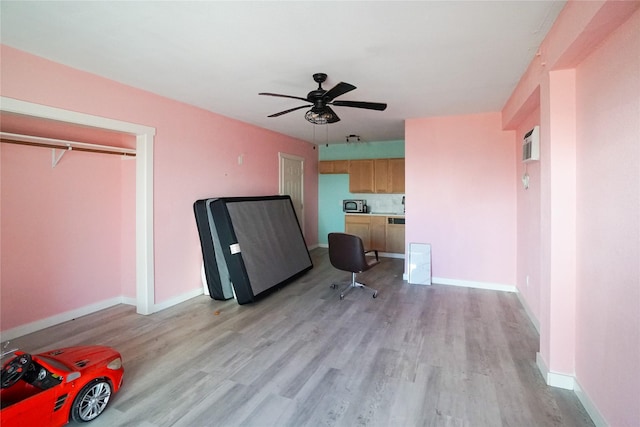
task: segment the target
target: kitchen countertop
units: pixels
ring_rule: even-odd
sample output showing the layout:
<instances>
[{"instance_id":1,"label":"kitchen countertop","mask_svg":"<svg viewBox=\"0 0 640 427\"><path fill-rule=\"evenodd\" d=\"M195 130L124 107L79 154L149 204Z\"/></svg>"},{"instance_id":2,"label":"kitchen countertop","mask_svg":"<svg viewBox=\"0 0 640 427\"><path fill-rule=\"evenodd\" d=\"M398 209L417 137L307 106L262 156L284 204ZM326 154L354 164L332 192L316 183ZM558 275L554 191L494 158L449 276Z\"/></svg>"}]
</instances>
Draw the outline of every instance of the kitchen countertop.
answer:
<instances>
[{"instance_id":1,"label":"kitchen countertop","mask_svg":"<svg viewBox=\"0 0 640 427\"><path fill-rule=\"evenodd\" d=\"M365 215L376 216L395 217L405 217L405 214L400 213L384 212L372 212L368 213L345 213L345 215Z\"/></svg>"}]
</instances>

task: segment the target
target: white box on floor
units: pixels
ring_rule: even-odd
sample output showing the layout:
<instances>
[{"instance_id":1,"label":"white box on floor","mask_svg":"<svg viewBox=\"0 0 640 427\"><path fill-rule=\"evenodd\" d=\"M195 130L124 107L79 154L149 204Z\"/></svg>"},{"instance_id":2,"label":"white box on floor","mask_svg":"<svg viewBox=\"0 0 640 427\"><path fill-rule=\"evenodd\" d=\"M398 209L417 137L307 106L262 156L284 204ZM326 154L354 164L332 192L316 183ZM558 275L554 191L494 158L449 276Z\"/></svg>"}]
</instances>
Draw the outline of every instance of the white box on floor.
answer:
<instances>
[{"instance_id":1,"label":"white box on floor","mask_svg":"<svg viewBox=\"0 0 640 427\"><path fill-rule=\"evenodd\" d=\"M431 285L431 248L430 244L418 243L410 243L409 256L409 278L408 282L412 284Z\"/></svg>"}]
</instances>

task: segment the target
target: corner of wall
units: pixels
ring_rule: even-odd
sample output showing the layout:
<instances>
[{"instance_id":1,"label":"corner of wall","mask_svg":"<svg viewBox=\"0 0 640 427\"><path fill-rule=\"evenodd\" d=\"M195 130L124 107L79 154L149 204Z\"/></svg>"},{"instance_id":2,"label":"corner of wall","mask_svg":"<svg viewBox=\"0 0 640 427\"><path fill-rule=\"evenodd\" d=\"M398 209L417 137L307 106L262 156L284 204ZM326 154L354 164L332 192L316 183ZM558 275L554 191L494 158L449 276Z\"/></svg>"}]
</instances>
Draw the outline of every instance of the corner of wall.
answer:
<instances>
[{"instance_id":1,"label":"corner of wall","mask_svg":"<svg viewBox=\"0 0 640 427\"><path fill-rule=\"evenodd\" d=\"M548 370L547 364L544 360L540 352L536 353L536 364L545 381L546 384L553 387L569 390L575 390L575 377L570 375L555 373Z\"/></svg>"}]
</instances>

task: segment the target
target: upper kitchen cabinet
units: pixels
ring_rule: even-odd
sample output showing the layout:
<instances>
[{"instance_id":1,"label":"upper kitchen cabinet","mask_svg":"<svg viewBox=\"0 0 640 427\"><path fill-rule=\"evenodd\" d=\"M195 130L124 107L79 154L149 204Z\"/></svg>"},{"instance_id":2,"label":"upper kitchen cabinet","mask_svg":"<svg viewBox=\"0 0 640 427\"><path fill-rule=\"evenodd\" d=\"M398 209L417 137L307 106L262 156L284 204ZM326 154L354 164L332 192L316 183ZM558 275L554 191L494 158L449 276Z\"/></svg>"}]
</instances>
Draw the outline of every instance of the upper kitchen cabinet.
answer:
<instances>
[{"instance_id":1,"label":"upper kitchen cabinet","mask_svg":"<svg viewBox=\"0 0 640 427\"><path fill-rule=\"evenodd\" d=\"M374 193L389 193L390 186L389 185L389 178L388 173L389 169L388 165L389 163L388 159L375 159L374 162Z\"/></svg>"},{"instance_id":2,"label":"upper kitchen cabinet","mask_svg":"<svg viewBox=\"0 0 640 427\"><path fill-rule=\"evenodd\" d=\"M349 173L349 160L332 160L330 161L319 161L318 169L320 174L345 174Z\"/></svg>"},{"instance_id":3,"label":"upper kitchen cabinet","mask_svg":"<svg viewBox=\"0 0 640 427\"><path fill-rule=\"evenodd\" d=\"M375 160L374 176L375 180L375 193L398 193L403 194L405 191L405 162L403 158L392 158L390 159L379 159Z\"/></svg>"},{"instance_id":4,"label":"upper kitchen cabinet","mask_svg":"<svg viewBox=\"0 0 640 427\"><path fill-rule=\"evenodd\" d=\"M388 183L389 189L388 193L394 193L405 194L405 158L394 158L392 159L388 159Z\"/></svg>"},{"instance_id":5,"label":"upper kitchen cabinet","mask_svg":"<svg viewBox=\"0 0 640 427\"><path fill-rule=\"evenodd\" d=\"M374 174L374 160L368 159L363 160L349 160L349 193L372 193L375 191Z\"/></svg>"},{"instance_id":6,"label":"upper kitchen cabinet","mask_svg":"<svg viewBox=\"0 0 640 427\"><path fill-rule=\"evenodd\" d=\"M391 159L383 159L351 160L349 164L349 188L351 193L372 193L403 194L405 191L405 162L403 158L393 158Z\"/></svg>"},{"instance_id":7,"label":"upper kitchen cabinet","mask_svg":"<svg viewBox=\"0 0 640 427\"><path fill-rule=\"evenodd\" d=\"M339 160L331 160L319 161L318 168L320 174L349 174L349 193L368 193L405 194L405 162L404 158L384 158L379 159Z\"/></svg>"}]
</instances>

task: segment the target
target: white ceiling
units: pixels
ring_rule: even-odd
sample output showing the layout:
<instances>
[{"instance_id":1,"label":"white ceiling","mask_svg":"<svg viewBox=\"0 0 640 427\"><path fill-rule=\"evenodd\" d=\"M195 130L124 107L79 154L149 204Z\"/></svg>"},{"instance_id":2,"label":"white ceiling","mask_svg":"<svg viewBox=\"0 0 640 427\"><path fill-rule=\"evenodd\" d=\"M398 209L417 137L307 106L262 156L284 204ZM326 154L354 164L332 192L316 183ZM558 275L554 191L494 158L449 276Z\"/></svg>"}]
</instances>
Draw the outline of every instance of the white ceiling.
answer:
<instances>
[{"instance_id":1,"label":"white ceiling","mask_svg":"<svg viewBox=\"0 0 640 427\"><path fill-rule=\"evenodd\" d=\"M500 111L520 79L565 1L369 1L365 2L205 1L122 2L116 1L1 1L1 43L89 72L271 130L316 143L344 142L346 135L357 134L365 141L404 140L404 119ZM293 99L257 95L262 91L303 97L317 86L311 76L318 71L329 74L323 88L328 90L342 80L358 87L337 100L387 102L388 108L382 112L334 106L342 121L317 127L304 120L305 108L273 119L267 115L305 104Z\"/></svg>"}]
</instances>

